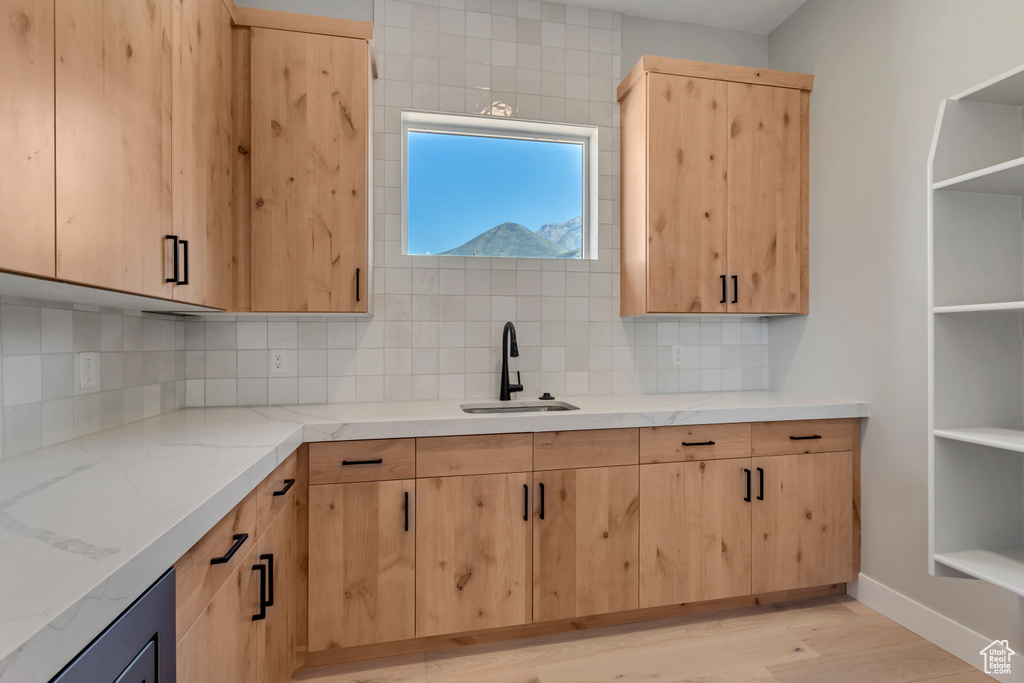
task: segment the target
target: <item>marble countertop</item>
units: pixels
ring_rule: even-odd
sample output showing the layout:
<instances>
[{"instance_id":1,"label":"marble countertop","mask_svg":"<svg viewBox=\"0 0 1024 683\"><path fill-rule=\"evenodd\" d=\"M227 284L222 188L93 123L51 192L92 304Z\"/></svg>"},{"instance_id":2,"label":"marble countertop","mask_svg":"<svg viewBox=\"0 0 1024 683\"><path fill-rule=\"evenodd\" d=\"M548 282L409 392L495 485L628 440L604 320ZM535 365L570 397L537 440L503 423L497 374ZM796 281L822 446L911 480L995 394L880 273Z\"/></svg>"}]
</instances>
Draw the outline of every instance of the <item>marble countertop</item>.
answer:
<instances>
[{"instance_id":1,"label":"marble countertop","mask_svg":"<svg viewBox=\"0 0 1024 683\"><path fill-rule=\"evenodd\" d=\"M0 683L45 683L303 442L444 435L500 433L868 416L868 406L863 402L771 392L727 392L707 394L559 397L580 407L577 412L467 415L460 410L460 401L446 401L191 409L174 412L0 462Z\"/></svg>"}]
</instances>

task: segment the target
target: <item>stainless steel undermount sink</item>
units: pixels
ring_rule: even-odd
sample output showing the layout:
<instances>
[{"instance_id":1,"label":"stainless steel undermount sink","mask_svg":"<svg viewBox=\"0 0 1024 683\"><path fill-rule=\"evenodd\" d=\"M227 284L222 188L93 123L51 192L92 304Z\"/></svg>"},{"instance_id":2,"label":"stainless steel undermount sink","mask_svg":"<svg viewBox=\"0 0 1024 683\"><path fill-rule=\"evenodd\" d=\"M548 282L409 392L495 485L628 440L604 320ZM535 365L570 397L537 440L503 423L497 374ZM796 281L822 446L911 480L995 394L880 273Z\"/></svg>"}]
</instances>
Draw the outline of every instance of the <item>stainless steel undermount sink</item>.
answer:
<instances>
[{"instance_id":1,"label":"stainless steel undermount sink","mask_svg":"<svg viewBox=\"0 0 1024 683\"><path fill-rule=\"evenodd\" d=\"M483 403L468 403L460 406L464 412L475 414L491 414L568 411L579 410L577 406L561 401L503 401Z\"/></svg>"}]
</instances>

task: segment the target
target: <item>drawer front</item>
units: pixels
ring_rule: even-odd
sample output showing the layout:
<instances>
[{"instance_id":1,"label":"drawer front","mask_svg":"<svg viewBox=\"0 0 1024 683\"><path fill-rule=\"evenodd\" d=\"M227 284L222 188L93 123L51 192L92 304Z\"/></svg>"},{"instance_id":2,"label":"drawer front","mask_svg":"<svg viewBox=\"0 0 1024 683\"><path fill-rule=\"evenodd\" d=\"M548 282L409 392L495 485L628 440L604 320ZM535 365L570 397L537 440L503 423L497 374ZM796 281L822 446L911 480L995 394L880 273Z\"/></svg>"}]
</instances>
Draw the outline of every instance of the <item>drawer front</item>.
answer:
<instances>
[{"instance_id":1,"label":"drawer front","mask_svg":"<svg viewBox=\"0 0 1024 683\"><path fill-rule=\"evenodd\" d=\"M531 472L533 467L533 448L534 434L521 434L476 435L464 436L422 438L416 439L416 477L435 477L523 472Z\"/></svg>"},{"instance_id":2,"label":"drawer front","mask_svg":"<svg viewBox=\"0 0 1024 683\"><path fill-rule=\"evenodd\" d=\"M309 477L310 485L405 479L414 478L416 469L416 444L414 439L387 439L381 440L310 443L309 448Z\"/></svg>"},{"instance_id":3,"label":"drawer front","mask_svg":"<svg viewBox=\"0 0 1024 683\"><path fill-rule=\"evenodd\" d=\"M640 464L650 464L668 462L695 461L751 457L751 425L747 423L732 424L652 427L640 429Z\"/></svg>"},{"instance_id":4,"label":"drawer front","mask_svg":"<svg viewBox=\"0 0 1024 683\"><path fill-rule=\"evenodd\" d=\"M294 504L297 496L298 490L295 486L298 480L298 453L293 453L270 474L256 489L257 534L262 535L269 525L288 504Z\"/></svg>"},{"instance_id":5,"label":"drawer front","mask_svg":"<svg viewBox=\"0 0 1024 683\"><path fill-rule=\"evenodd\" d=\"M752 450L754 456L763 456L851 451L853 447L853 433L855 419L831 419L756 423L752 424Z\"/></svg>"},{"instance_id":6,"label":"drawer front","mask_svg":"<svg viewBox=\"0 0 1024 683\"><path fill-rule=\"evenodd\" d=\"M538 433L534 435L534 470L539 471L614 466L633 465L638 464L639 442L639 429L608 429Z\"/></svg>"},{"instance_id":7,"label":"drawer front","mask_svg":"<svg viewBox=\"0 0 1024 683\"><path fill-rule=\"evenodd\" d=\"M239 563L254 545L256 540L256 494L254 490L175 563L176 609L176 641L182 637L212 600L223 585L233 574ZM212 560L227 558L212 565Z\"/></svg>"}]
</instances>

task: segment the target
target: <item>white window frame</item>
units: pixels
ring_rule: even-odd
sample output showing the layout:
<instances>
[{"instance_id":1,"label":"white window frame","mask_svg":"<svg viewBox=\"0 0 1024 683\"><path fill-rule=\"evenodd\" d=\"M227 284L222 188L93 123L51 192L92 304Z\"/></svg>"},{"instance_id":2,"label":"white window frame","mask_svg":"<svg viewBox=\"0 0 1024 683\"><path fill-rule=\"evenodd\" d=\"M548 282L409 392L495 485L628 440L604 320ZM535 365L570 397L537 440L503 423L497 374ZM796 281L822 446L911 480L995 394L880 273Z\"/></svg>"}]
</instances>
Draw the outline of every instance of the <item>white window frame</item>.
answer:
<instances>
[{"instance_id":1,"label":"white window frame","mask_svg":"<svg viewBox=\"0 0 1024 683\"><path fill-rule=\"evenodd\" d=\"M456 134L472 136L582 144L584 176L583 181L583 237L581 245L581 260L596 260L598 256L598 187L599 177L598 160L599 156L598 127L585 125L557 123L481 115L442 113L407 109L402 112L402 254L415 257L424 255L408 254L408 132L417 132Z\"/></svg>"}]
</instances>

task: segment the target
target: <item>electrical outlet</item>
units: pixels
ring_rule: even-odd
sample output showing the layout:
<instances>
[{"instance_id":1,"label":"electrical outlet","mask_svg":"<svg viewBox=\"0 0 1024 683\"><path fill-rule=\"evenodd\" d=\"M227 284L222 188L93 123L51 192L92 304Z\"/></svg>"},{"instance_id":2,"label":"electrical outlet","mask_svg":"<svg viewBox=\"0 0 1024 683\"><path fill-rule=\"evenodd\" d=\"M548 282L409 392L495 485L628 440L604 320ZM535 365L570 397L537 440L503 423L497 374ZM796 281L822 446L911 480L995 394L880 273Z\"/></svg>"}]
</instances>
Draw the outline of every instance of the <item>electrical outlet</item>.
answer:
<instances>
[{"instance_id":1,"label":"electrical outlet","mask_svg":"<svg viewBox=\"0 0 1024 683\"><path fill-rule=\"evenodd\" d=\"M672 348L672 361L673 365L677 366L682 365L683 361L683 345L674 345Z\"/></svg>"},{"instance_id":2,"label":"electrical outlet","mask_svg":"<svg viewBox=\"0 0 1024 683\"><path fill-rule=\"evenodd\" d=\"M80 389L89 389L97 387L97 379L99 372L98 361L98 354L90 352L88 353L79 353L79 380Z\"/></svg>"},{"instance_id":3,"label":"electrical outlet","mask_svg":"<svg viewBox=\"0 0 1024 683\"><path fill-rule=\"evenodd\" d=\"M287 372L287 356L285 350L271 350L269 356L269 372L272 374L283 374Z\"/></svg>"}]
</instances>

